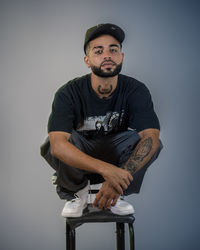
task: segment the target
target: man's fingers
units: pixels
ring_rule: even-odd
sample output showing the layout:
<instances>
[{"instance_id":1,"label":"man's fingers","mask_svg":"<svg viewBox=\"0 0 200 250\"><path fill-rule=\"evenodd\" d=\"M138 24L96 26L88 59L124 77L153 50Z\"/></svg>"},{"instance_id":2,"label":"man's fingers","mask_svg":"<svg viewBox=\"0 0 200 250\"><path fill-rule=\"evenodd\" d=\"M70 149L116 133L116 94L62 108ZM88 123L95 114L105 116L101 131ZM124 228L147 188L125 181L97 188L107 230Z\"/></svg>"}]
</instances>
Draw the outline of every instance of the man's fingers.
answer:
<instances>
[{"instance_id":1,"label":"man's fingers","mask_svg":"<svg viewBox=\"0 0 200 250\"><path fill-rule=\"evenodd\" d=\"M124 191L125 190L129 187L127 186L131 183L127 184L126 180L122 180L121 183L121 185Z\"/></svg>"},{"instance_id":2,"label":"man's fingers","mask_svg":"<svg viewBox=\"0 0 200 250\"><path fill-rule=\"evenodd\" d=\"M128 175L130 182L133 181L133 177L129 172L129 177Z\"/></svg>"},{"instance_id":3,"label":"man's fingers","mask_svg":"<svg viewBox=\"0 0 200 250\"><path fill-rule=\"evenodd\" d=\"M104 208L107 201L107 198L106 197L102 197L99 203L98 202L98 207L101 211L103 208L103 206Z\"/></svg>"},{"instance_id":4,"label":"man's fingers","mask_svg":"<svg viewBox=\"0 0 200 250\"><path fill-rule=\"evenodd\" d=\"M106 209L110 207L112 203L112 199L113 200L111 197L110 199L108 199L105 205L105 207Z\"/></svg>"},{"instance_id":5,"label":"man's fingers","mask_svg":"<svg viewBox=\"0 0 200 250\"><path fill-rule=\"evenodd\" d=\"M129 172L128 175L124 178L123 179L123 180L126 184L128 186L124 188L127 189L127 188L133 180L133 178L131 174Z\"/></svg>"},{"instance_id":6,"label":"man's fingers","mask_svg":"<svg viewBox=\"0 0 200 250\"><path fill-rule=\"evenodd\" d=\"M111 206L115 206L119 197L117 197L114 199L113 200L111 204Z\"/></svg>"},{"instance_id":7,"label":"man's fingers","mask_svg":"<svg viewBox=\"0 0 200 250\"><path fill-rule=\"evenodd\" d=\"M97 194L93 203L93 206L97 207L99 202L101 198L101 194L100 190Z\"/></svg>"},{"instance_id":8,"label":"man's fingers","mask_svg":"<svg viewBox=\"0 0 200 250\"><path fill-rule=\"evenodd\" d=\"M120 185L116 185L114 186L113 186L116 190L118 193L122 195L123 194L123 190L121 186Z\"/></svg>"},{"instance_id":9,"label":"man's fingers","mask_svg":"<svg viewBox=\"0 0 200 250\"><path fill-rule=\"evenodd\" d=\"M131 182L132 180L133 182L133 178L131 174L132 173L129 173L126 169L127 173L127 176L123 179L125 179Z\"/></svg>"},{"instance_id":10,"label":"man's fingers","mask_svg":"<svg viewBox=\"0 0 200 250\"><path fill-rule=\"evenodd\" d=\"M130 180L128 179L124 179L124 181L128 187L130 184Z\"/></svg>"}]
</instances>

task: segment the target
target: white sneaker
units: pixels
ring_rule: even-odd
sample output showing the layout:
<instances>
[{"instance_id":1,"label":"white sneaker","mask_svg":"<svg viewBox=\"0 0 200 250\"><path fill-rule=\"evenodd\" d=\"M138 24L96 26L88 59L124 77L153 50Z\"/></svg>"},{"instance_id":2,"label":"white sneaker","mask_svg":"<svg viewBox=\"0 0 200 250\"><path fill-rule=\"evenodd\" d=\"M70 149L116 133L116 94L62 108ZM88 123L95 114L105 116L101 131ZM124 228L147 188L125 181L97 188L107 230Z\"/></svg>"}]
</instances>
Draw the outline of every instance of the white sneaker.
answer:
<instances>
[{"instance_id":1,"label":"white sneaker","mask_svg":"<svg viewBox=\"0 0 200 250\"><path fill-rule=\"evenodd\" d=\"M64 217L78 217L82 216L84 208L86 208L87 204L88 197L89 183L86 187L79 191L75 194L75 198L71 200L66 202L61 214Z\"/></svg>"},{"instance_id":2,"label":"white sneaker","mask_svg":"<svg viewBox=\"0 0 200 250\"><path fill-rule=\"evenodd\" d=\"M115 206L110 206L110 209L113 214L122 215L126 215L133 214L135 211L132 205L129 203L125 201L124 201L122 197L120 197L117 202Z\"/></svg>"}]
</instances>

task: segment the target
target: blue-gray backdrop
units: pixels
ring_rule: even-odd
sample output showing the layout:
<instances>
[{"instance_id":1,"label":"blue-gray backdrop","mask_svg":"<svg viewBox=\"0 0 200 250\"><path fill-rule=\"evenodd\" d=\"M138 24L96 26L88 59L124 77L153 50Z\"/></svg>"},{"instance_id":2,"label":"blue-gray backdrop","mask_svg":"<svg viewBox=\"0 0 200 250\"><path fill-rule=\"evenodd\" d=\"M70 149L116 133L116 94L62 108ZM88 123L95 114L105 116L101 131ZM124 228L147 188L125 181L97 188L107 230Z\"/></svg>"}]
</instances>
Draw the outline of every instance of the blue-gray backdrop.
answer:
<instances>
[{"instance_id":1,"label":"blue-gray backdrop","mask_svg":"<svg viewBox=\"0 0 200 250\"><path fill-rule=\"evenodd\" d=\"M199 100L199 47L200 41L199 30L200 2L196 0L159 0L106 0L79 0L34 0L0 0L0 73L1 81L0 102L1 114L0 145L1 162L0 187L1 193L0 204L0 250L58 250L65 249L65 237L64 220L59 214L65 202L59 200L51 183L50 179L53 172L39 155L39 146L47 135L46 126L54 94L58 87L73 78L89 72L83 61L83 40L86 29L99 23L112 22L122 27L126 33L126 39L123 46L125 60L122 73L132 76L145 83L150 89L156 110L161 122L161 138L165 146L159 158L148 171L140 194L131 196L127 199L134 205L136 212L135 230L137 250L200 250L199 231L199 168ZM77 249L84 250L114 249L115 244L113 223L104 225L100 224L84 225L77 230Z\"/></svg>"}]
</instances>

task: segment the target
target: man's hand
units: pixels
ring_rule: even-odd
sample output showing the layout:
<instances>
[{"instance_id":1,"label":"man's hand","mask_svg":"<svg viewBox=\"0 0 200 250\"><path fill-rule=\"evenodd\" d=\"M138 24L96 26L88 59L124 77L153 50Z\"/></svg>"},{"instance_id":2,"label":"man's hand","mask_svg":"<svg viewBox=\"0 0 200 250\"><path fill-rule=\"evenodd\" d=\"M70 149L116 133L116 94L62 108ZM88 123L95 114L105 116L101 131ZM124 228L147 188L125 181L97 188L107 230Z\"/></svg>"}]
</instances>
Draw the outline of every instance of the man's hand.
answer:
<instances>
[{"instance_id":1,"label":"man's hand","mask_svg":"<svg viewBox=\"0 0 200 250\"><path fill-rule=\"evenodd\" d=\"M104 208L108 208L115 205L120 195L106 180L102 185L101 189L99 191L96 196L95 200L93 204L94 206L99 208L100 209Z\"/></svg>"},{"instance_id":2,"label":"man's hand","mask_svg":"<svg viewBox=\"0 0 200 250\"><path fill-rule=\"evenodd\" d=\"M104 177L105 181L109 183L116 191L117 193L122 194L123 194L123 190L125 190L129 187L128 186L133 179L132 175L126 170L122 169L119 168L113 165L109 165L111 166L106 167L103 172L102 175Z\"/></svg>"}]
</instances>

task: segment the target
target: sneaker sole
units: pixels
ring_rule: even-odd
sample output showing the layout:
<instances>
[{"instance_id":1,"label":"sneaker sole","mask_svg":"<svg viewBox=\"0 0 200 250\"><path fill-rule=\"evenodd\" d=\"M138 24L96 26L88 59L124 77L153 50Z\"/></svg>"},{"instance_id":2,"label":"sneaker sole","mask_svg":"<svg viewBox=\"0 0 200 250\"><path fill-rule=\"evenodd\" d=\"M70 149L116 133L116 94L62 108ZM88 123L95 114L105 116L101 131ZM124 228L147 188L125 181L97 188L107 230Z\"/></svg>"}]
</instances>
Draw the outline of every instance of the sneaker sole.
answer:
<instances>
[{"instance_id":1,"label":"sneaker sole","mask_svg":"<svg viewBox=\"0 0 200 250\"><path fill-rule=\"evenodd\" d=\"M134 213L135 211L134 210L130 211L124 210L122 211L116 210L112 208L110 208L110 209L113 214L122 215L129 215Z\"/></svg>"},{"instance_id":2,"label":"sneaker sole","mask_svg":"<svg viewBox=\"0 0 200 250\"><path fill-rule=\"evenodd\" d=\"M87 202L84 206L82 211L78 213L72 213L66 214L68 213L62 213L64 212L61 213L62 217L70 217L68 218L73 217L73 218L76 217L81 217L83 215L83 211L87 206Z\"/></svg>"}]
</instances>

